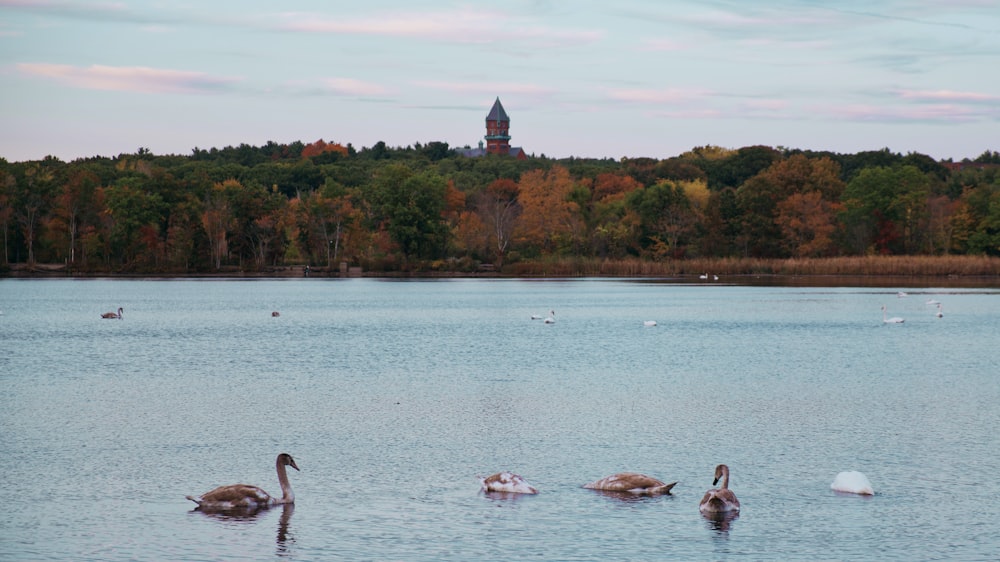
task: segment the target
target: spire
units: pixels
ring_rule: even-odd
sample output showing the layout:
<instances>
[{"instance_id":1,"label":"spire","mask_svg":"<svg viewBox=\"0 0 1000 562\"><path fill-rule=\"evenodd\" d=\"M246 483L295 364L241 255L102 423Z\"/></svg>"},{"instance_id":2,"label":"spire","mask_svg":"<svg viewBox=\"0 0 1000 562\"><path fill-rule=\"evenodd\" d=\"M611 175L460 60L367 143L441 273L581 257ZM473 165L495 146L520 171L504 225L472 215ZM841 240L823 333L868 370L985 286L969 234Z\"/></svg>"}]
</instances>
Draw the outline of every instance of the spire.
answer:
<instances>
[{"instance_id":1,"label":"spire","mask_svg":"<svg viewBox=\"0 0 1000 562\"><path fill-rule=\"evenodd\" d=\"M490 121L509 122L510 120L505 111L498 96L491 110L486 118L486 121Z\"/></svg>"}]
</instances>

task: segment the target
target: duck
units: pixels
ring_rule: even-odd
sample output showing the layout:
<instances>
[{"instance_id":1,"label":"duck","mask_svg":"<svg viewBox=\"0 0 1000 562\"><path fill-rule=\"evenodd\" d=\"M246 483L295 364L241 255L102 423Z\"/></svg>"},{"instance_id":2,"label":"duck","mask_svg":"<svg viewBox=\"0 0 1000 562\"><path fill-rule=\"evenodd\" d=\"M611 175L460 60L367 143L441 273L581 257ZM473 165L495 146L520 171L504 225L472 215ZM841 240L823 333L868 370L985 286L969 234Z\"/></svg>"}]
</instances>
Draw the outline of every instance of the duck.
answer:
<instances>
[{"instance_id":1,"label":"duck","mask_svg":"<svg viewBox=\"0 0 1000 562\"><path fill-rule=\"evenodd\" d=\"M837 492L850 493L862 495L874 495L874 491L871 483L867 477L862 473L857 471L845 471L837 474L831 485L831 489Z\"/></svg>"},{"instance_id":2,"label":"duck","mask_svg":"<svg viewBox=\"0 0 1000 562\"><path fill-rule=\"evenodd\" d=\"M288 479L285 467L289 466L299 471L294 459L288 453L282 453L277 456L276 463L276 470L282 494L281 498L275 498L259 487L245 484L238 484L218 487L199 496L186 496L186 498L198 504L198 508L205 510L226 510L243 509L248 510L269 508L278 505L293 504L296 499Z\"/></svg>"},{"instance_id":3,"label":"duck","mask_svg":"<svg viewBox=\"0 0 1000 562\"><path fill-rule=\"evenodd\" d=\"M886 311L886 306L883 304L881 308L883 312L883 322L887 324L901 324L905 322L904 318L896 317L887 318Z\"/></svg>"},{"instance_id":4,"label":"duck","mask_svg":"<svg viewBox=\"0 0 1000 562\"><path fill-rule=\"evenodd\" d=\"M507 471L503 471L487 477L480 477L481 490L485 492L517 493L521 494L537 494L538 490L526 482L520 475Z\"/></svg>"},{"instance_id":5,"label":"duck","mask_svg":"<svg viewBox=\"0 0 1000 562\"><path fill-rule=\"evenodd\" d=\"M119 307L117 313L113 312L107 312L102 314L101 317L105 319L122 319L123 308Z\"/></svg>"},{"instance_id":6,"label":"duck","mask_svg":"<svg viewBox=\"0 0 1000 562\"><path fill-rule=\"evenodd\" d=\"M724 464L718 464L715 469L715 473L713 485L718 485L720 478L722 482L720 487L711 489L706 492L701 501L699 507L699 511L704 514L732 513L739 512L740 508L740 502L732 491L728 488L730 472L728 466Z\"/></svg>"},{"instance_id":7,"label":"duck","mask_svg":"<svg viewBox=\"0 0 1000 562\"><path fill-rule=\"evenodd\" d=\"M630 472L623 472L608 476L584 485L583 488L611 492L620 492L641 495L653 495L670 494L677 481L667 484L660 480L643 474Z\"/></svg>"}]
</instances>

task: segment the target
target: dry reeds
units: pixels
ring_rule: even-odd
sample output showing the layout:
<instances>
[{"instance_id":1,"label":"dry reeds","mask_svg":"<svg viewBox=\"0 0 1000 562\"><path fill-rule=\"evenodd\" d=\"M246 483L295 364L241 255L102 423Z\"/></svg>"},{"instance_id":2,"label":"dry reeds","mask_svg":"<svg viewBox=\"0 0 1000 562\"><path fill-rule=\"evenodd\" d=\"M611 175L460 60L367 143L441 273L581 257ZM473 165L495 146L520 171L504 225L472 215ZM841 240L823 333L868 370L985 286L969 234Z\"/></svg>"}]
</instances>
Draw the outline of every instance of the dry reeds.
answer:
<instances>
[{"instance_id":1,"label":"dry reeds","mask_svg":"<svg viewBox=\"0 0 1000 562\"><path fill-rule=\"evenodd\" d=\"M606 260L582 258L548 259L507 264L501 273L506 276L551 277L696 277L703 274L725 276L769 275L786 276L956 277L1000 277L1000 258L984 256L860 256L811 259L705 258L679 260L649 261L637 259Z\"/></svg>"}]
</instances>

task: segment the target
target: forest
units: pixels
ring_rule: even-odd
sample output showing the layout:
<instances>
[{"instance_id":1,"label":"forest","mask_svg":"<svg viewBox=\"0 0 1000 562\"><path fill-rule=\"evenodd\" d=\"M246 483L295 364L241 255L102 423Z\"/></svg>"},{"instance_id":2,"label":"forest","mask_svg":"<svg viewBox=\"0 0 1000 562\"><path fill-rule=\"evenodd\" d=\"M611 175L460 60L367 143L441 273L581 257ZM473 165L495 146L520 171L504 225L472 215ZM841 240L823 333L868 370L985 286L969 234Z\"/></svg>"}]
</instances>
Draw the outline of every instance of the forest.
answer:
<instances>
[{"instance_id":1,"label":"forest","mask_svg":"<svg viewBox=\"0 0 1000 562\"><path fill-rule=\"evenodd\" d=\"M648 263L726 258L797 259L866 256L1000 256L1000 153L988 151L973 159L940 162L920 153L898 154L887 149L847 154L755 146L731 149L705 145L671 158L561 159L533 156L525 160L496 155L467 159L441 141L390 148L383 142L361 148L320 140L307 144L300 142L192 150L190 155L154 155L147 148L116 156L10 162L0 157L0 225L3 243L0 274L9 273L15 264L58 264L70 274L185 274L268 271L295 265L333 273L343 264L372 272L503 271L521 264L578 259Z\"/></svg>"}]
</instances>

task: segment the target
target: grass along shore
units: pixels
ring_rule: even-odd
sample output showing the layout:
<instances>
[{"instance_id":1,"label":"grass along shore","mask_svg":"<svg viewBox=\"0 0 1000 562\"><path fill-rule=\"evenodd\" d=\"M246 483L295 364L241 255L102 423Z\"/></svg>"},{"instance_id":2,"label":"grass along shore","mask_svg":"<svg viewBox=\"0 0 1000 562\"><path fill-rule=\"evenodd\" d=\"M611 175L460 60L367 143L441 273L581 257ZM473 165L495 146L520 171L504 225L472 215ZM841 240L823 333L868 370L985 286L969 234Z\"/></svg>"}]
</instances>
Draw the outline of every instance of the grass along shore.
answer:
<instances>
[{"instance_id":1,"label":"grass along shore","mask_svg":"<svg viewBox=\"0 0 1000 562\"><path fill-rule=\"evenodd\" d=\"M636 259L610 260L570 258L523 261L507 264L499 271L375 271L351 272L350 276L379 277L496 277L519 278L655 278L682 281L701 281L700 276L707 274L712 281L716 275L724 282L747 284L758 283L832 285L837 286L856 285L891 286L895 285L969 287L1000 287L1000 258L983 256L864 256L811 259L701 258L680 260L648 261ZM33 278L80 277L167 278L201 277L232 278L304 277L304 265L273 266L265 271L241 271L231 268L224 271L196 273L156 272L70 271L64 264L10 264L0 269L0 277ZM313 267L310 277L339 277L340 271Z\"/></svg>"}]
</instances>

